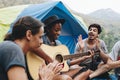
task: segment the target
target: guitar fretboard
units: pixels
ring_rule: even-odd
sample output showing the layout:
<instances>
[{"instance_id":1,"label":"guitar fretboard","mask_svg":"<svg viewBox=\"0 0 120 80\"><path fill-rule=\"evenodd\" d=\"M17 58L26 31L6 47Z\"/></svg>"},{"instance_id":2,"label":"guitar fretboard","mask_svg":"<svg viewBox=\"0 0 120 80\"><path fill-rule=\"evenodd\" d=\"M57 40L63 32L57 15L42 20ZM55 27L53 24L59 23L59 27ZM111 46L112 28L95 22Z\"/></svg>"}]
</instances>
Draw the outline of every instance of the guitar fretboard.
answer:
<instances>
[{"instance_id":1,"label":"guitar fretboard","mask_svg":"<svg viewBox=\"0 0 120 80\"><path fill-rule=\"evenodd\" d=\"M64 55L63 58L65 60L76 58L88 55L90 55L90 52L82 52L84 53L79 53L68 55ZM95 55L99 55L98 51L99 52L101 51L99 50L95 51L94 50Z\"/></svg>"}]
</instances>

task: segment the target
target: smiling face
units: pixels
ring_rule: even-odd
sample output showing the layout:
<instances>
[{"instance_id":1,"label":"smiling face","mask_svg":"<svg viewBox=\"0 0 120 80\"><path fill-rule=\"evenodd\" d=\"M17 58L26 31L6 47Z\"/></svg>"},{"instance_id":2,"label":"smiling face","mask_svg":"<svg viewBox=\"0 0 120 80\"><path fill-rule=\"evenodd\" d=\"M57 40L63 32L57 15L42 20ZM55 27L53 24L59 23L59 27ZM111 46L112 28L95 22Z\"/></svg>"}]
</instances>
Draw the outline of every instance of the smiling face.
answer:
<instances>
[{"instance_id":1,"label":"smiling face","mask_svg":"<svg viewBox=\"0 0 120 80\"><path fill-rule=\"evenodd\" d=\"M98 35L98 29L95 27L91 27L88 31L88 39L93 40L97 38L98 38L99 33Z\"/></svg>"},{"instance_id":2,"label":"smiling face","mask_svg":"<svg viewBox=\"0 0 120 80\"><path fill-rule=\"evenodd\" d=\"M58 39L59 35L61 34L61 30L62 26L61 23L57 23L49 29L48 38L49 36L50 41L54 41Z\"/></svg>"}]
</instances>

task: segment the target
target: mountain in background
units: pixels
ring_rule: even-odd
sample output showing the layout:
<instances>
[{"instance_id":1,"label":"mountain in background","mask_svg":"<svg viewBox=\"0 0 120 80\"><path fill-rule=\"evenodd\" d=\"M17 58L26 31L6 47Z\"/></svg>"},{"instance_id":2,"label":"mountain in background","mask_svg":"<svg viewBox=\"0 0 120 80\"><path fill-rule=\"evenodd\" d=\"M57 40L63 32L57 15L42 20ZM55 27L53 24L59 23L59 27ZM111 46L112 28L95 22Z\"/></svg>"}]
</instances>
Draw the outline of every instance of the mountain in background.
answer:
<instances>
[{"instance_id":1,"label":"mountain in background","mask_svg":"<svg viewBox=\"0 0 120 80\"><path fill-rule=\"evenodd\" d=\"M53 1L51 0L0 0L0 8L1 8L12 6L19 5L31 4L35 4L42 3L48 1Z\"/></svg>"},{"instance_id":2,"label":"mountain in background","mask_svg":"<svg viewBox=\"0 0 120 80\"><path fill-rule=\"evenodd\" d=\"M116 12L109 8L107 9L101 9L86 15L81 13L76 12L71 10L72 12L73 13L74 13L79 16L82 17L87 26L88 26L93 23L97 23L100 24L104 29L105 27L106 32L108 32L112 31L116 32L116 35L120 30L120 14ZM27 4L33 4L40 3L48 1L54 1L52 0L34 0L36 1L32 0L10 0L12 1L6 0L1 0L0 3L0 8L5 7L18 5Z\"/></svg>"},{"instance_id":3,"label":"mountain in background","mask_svg":"<svg viewBox=\"0 0 120 80\"><path fill-rule=\"evenodd\" d=\"M96 11L89 14L86 14L78 13L74 11L72 11L73 13L83 18L83 19L87 26L88 26L93 23L97 23L101 25L105 30L107 32L109 32L114 31L116 35L117 34L120 34L119 32L120 30L120 14L116 12L109 8L107 9L101 9Z\"/></svg>"},{"instance_id":4,"label":"mountain in background","mask_svg":"<svg viewBox=\"0 0 120 80\"><path fill-rule=\"evenodd\" d=\"M100 19L114 21L112 20L116 21L120 21L120 14L116 12L109 8L107 9L101 9L96 11L89 14L88 15L92 17Z\"/></svg>"}]
</instances>

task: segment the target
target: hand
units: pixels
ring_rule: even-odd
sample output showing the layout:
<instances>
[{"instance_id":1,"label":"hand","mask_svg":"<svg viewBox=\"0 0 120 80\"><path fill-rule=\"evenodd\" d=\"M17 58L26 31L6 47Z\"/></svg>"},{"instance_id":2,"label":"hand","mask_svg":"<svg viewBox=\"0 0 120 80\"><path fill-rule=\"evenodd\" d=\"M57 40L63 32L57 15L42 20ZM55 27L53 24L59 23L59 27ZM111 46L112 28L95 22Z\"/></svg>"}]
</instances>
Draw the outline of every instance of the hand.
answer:
<instances>
[{"instance_id":1,"label":"hand","mask_svg":"<svg viewBox=\"0 0 120 80\"><path fill-rule=\"evenodd\" d=\"M63 67L62 63L58 63L57 61L52 62L54 63L50 63L47 65L44 64L40 67L39 72L39 80L52 80L55 75L61 71Z\"/></svg>"},{"instance_id":2,"label":"hand","mask_svg":"<svg viewBox=\"0 0 120 80\"><path fill-rule=\"evenodd\" d=\"M92 50L87 51L91 54L78 58L79 59L79 63L89 58L92 58L94 55L94 51Z\"/></svg>"},{"instance_id":3,"label":"hand","mask_svg":"<svg viewBox=\"0 0 120 80\"><path fill-rule=\"evenodd\" d=\"M87 51L91 54L87 56L84 56L85 60L86 59L93 57L95 53L94 54L94 50L89 50Z\"/></svg>"},{"instance_id":4,"label":"hand","mask_svg":"<svg viewBox=\"0 0 120 80\"><path fill-rule=\"evenodd\" d=\"M79 35L78 38L78 43L81 51L84 47L84 43L82 39L82 35Z\"/></svg>"},{"instance_id":5,"label":"hand","mask_svg":"<svg viewBox=\"0 0 120 80\"><path fill-rule=\"evenodd\" d=\"M97 37L96 39L96 45L99 50L100 48L100 41Z\"/></svg>"}]
</instances>

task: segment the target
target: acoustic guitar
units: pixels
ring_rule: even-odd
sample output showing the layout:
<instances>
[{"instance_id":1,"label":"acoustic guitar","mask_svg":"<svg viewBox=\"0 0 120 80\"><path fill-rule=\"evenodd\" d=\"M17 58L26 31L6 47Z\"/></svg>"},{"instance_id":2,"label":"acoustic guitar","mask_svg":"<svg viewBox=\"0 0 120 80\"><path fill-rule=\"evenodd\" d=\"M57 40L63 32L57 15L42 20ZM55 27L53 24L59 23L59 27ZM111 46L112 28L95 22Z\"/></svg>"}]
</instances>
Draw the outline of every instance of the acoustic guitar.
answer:
<instances>
[{"instance_id":1,"label":"acoustic guitar","mask_svg":"<svg viewBox=\"0 0 120 80\"><path fill-rule=\"evenodd\" d=\"M47 54L53 59L55 59L59 61L59 62L63 62L64 64L64 68L62 69L62 73L64 71L68 71L69 69L69 65L68 67L67 60L69 59L78 58L86 55L90 55L90 52L81 53L77 54L70 54L68 49L67 46L63 45L55 46L51 46L43 44L41 45L41 49L43 49L43 51ZM40 65L44 63L45 64L44 60L43 59L39 57L35 54L31 52L28 52L26 56L27 63L29 71L29 72L34 80L37 79L38 79L38 70ZM98 50L96 51L95 52L95 53L100 51Z\"/></svg>"}]
</instances>

